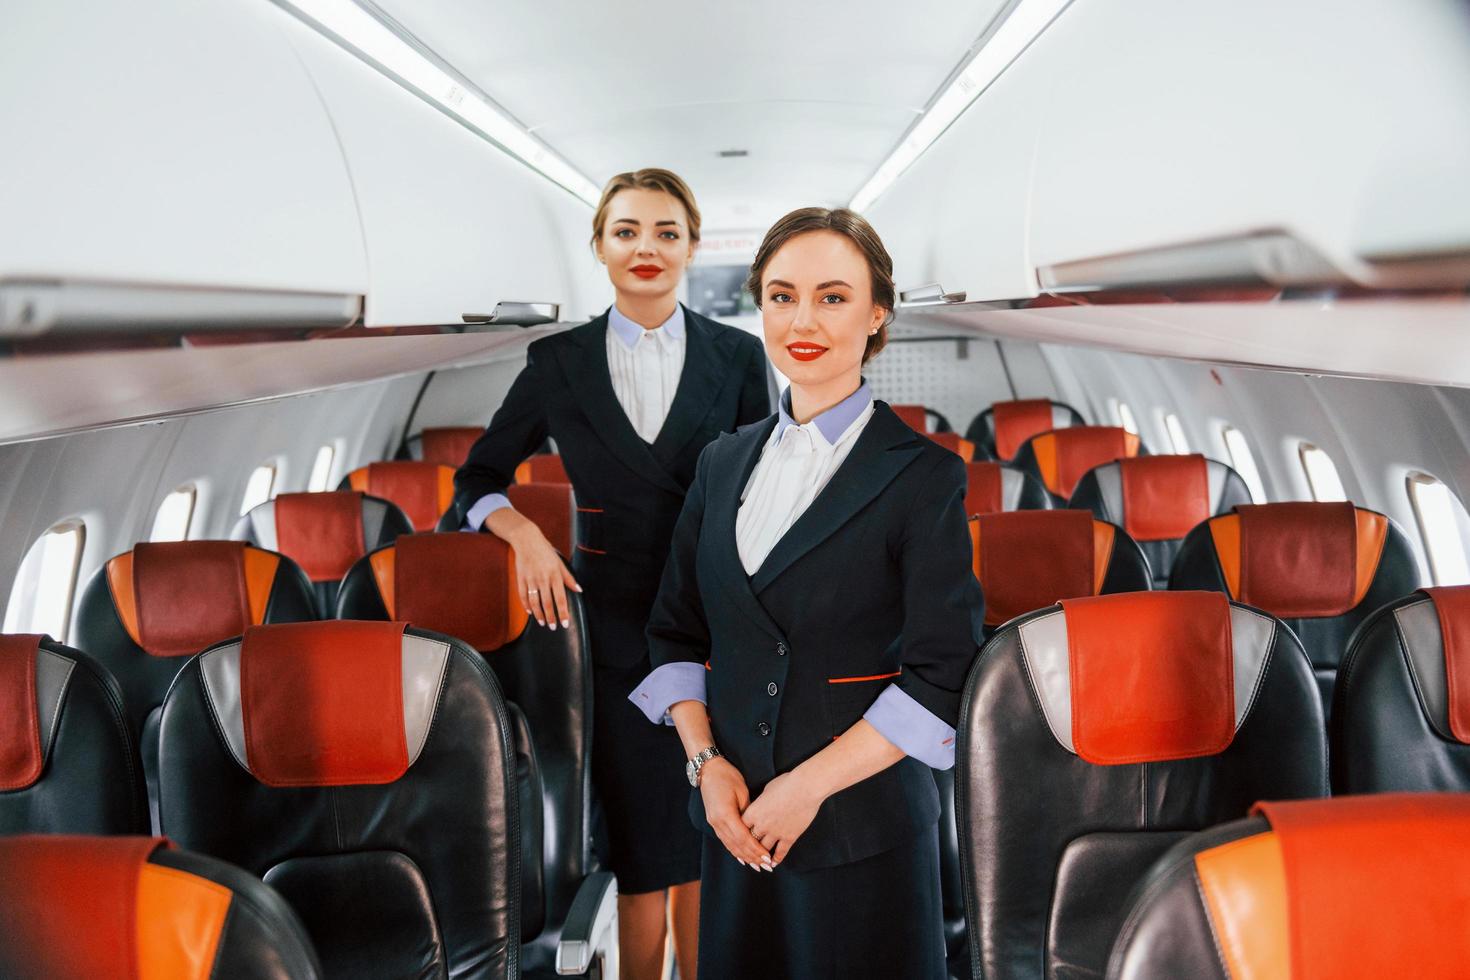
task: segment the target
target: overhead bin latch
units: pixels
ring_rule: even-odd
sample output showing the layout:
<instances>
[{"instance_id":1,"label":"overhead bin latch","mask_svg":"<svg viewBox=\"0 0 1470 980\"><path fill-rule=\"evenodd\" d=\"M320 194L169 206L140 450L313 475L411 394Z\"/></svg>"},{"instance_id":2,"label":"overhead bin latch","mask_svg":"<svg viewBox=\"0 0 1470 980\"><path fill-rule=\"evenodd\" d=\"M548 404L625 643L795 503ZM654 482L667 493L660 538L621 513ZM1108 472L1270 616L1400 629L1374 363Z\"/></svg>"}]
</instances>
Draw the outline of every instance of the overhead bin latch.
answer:
<instances>
[{"instance_id":1,"label":"overhead bin latch","mask_svg":"<svg viewBox=\"0 0 1470 980\"><path fill-rule=\"evenodd\" d=\"M904 304L953 303L963 303L966 299L966 292L962 291L946 293L941 284L936 282L927 284L901 291L899 295L900 302Z\"/></svg>"},{"instance_id":2,"label":"overhead bin latch","mask_svg":"<svg viewBox=\"0 0 1470 980\"><path fill-rule=\"evenodd\" d=\"M558 322L561 304L548 302L515 302L503 301L497 303L492 313L486 314L462 313L462 320L467 324L483 324L528 327Z\"/></svg>"}]
</instances>

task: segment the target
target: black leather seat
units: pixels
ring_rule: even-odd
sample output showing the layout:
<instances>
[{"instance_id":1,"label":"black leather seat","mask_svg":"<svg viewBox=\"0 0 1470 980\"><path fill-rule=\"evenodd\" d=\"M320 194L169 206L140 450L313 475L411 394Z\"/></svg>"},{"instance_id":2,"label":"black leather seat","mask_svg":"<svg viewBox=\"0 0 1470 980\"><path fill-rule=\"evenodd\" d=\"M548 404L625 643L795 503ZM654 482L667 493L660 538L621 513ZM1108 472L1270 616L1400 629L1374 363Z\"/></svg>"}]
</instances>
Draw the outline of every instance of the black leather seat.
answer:
<instances>
[{"instance_id":1,"label":"black leather seat","mask_svg":"<svg viewBox=\"0 0 1470 980\"><path fill-rule=\"evenodd\" d=\"M514 475L516 483L555 483L570 484L570 480L561 457L554 453L537 453L523 461L517 468Z\"/></svg>"},{"instance_id":2,"label":"black leather seat","mask_svg":"<svg viewBox=\"0 0 1470 980\"><path fill-rule=\"evenodd\" d=\"M980 461L967 463L967 490L965 500L966 513L970 516L1019 510L1043 510L1052 508L1051 497L1037 478L1019 469L993 461Z\"/></svg>"},{"instance_id":3,"label":"black leather seat","mask_svg":"<svg viewBox=\"0 0 1470 980\"><path fill-rule=\"evenodd\" d=\"M1051 496L1055 507L1065 507L1082 478L1095 467L1116 460L1148 455L1138 436L1120 427L1108 426L1073 426L1036 435L1026 441L1017 452L1013 465L1039 478Z\"/></svg>"},{"instance_id":4,"label":"black leather seat","mask_svg":"<svg viewBox=\"0 0 1470 980\"><path fill-rule=\"evenodd\" d=\"M302 924L278 894L252 876L221 861L174 848L165 839L142 837L45 836L0 838L0 907L5 910L5 928L0 931L0 977L56 980L124 980L128 978L187 978L194 980L317 980L323 975Z\"/></svg>"},{"instance_id":5,"label":"black leather seat","mask_svg":"<svg viewBox=\"0 0 1470 980\"><path fill-rule=\"evenodd\" d=\"M1240 980L1244 978L1413 977L1417 980L1462 980L1470 960L1470 929L1465 928L1470 878L1470 796L1463 794L1393 794L1259 805L1253 816L1190 836L1154 865L1111 952L1107 976L1113 980Z\"/></svg>"},{"instance_id":6,"label":"black leather seat","mask_svg":"<svg viewBox=\"0 0 1470 980\"><path fill-rule=\"evenodd\" d=\"M148 826L147 802L136 742L128 725L120 688L108 672L86 656L43 635L0 635L0 834L46 833L61 834L122 834L146 832Z\"/></svg>"},{"instance_id":7,"label":"black leather seat","mask_svg":"<svg viewBox=\"0 0 1470 980\"><path fill-rule=\"evenodd\" d=\"M997 402L974 418L964 435L977 445L978 458L998 460L1004 462L1012 461L1023 444L1033 436L1049 431L1086 425L1086 421L1078 411L1065 403L1046 399L1026 399Z\"/></svg>"},{"instance_id":8,"label":"black leather seat","mask_svg":"<svg viewBox=\"0 0 1470 980\"><path fill-rule=\"evenodd\" d=\"M230 538L283 554L298 564L312 583L315 595L317 619L334 618L339 583L353 563L370 551L414 530L405 513L391 501L357 492L342 492L281 494L244 514L231 531Z\"/></svg>"},{"instance_id":9,"label":"black leather seat","mask_svg":"<svg viewBox=\"0 0 1470 980\"><path fill-rule=\"evenodd\" d=\"M302 919L329 977L514 977L518 961L520 851L511 722L497 683L481 658L458 640L398 623L336 622L253 627L241 638L213 646L184 666L164 705L160 746L162 827L180 845L236 864L274 886Z\"/></svg>"},{"instance_id":10,"label":"black leather seat","mask_svg":"<svg viewBox=\"0 0 1470 980\"><path fill-rule=\"evenodd\" d=\"M1333 788L1336 793L1371 793L1413 791L1470 791L1470 690L1470 586L1424 589L1380 608L1365 620L1352 638L1338 676L1330 728Z\"/></svg>"},{"instance_id":11,"label":"black leather seat","mask_svg":"<svg viewBox=\"0 0 1470 980\"><path fill-rule=\"evenodd\" d=\"M974 972L987 980L1100 977L1132 888L1156 858L1191 832L1243 815L1255 800L1317 797L1327 793L1327 760L1321 713L1309 663L1292 633L1274 619L1210 593L1148 592L1070 600L1009 623L989 641L972 670L963 696L957 764L958 812Z\"/></svg>"},{"instance_id":12,"label":"black leather seat","mask_svg":"<svg viewBox=\"0 0 1470 980\"><path fill-rule=\"evenodd\" d=\"M925 433L926 437L961 457L968 464L975 459L976 448L972 442L951 431Z\"/></svg>"},{"instance_id":13,"label":"black leather seat","mask_svg":"<svg viewBox=\"0 0 1470 980\"><path fill-rule=\"evenodd\" d=\"M1140 545L1149 560L1156 588L1166 588L1173 561L1187 532L1210 517L1229 513L1236 505L1252 503L1250 492L1240 475L1226 465L1197 454L1146 456L1104 463L1085 474L1075 488L1068 503L1068 508L1090 510L1096 518L1118 524Z\"/></svg>"},{"instance_id":14,"label":"black leather seat","mask_svg":"<svg viewBox=\"0 0 1470 980\"><path fill-rule=\"evenodd\" d=\"M923 434L930 435L952 432L952 426L947 418L941 413L934 409L922 404L901 404L890 404L890 408L911 428Z\"/></svg>"},{"instance_id":15,"label":"black leather seat","mask_svg":"<svg viewBox=\"0 0 1470 980\"><path fill-rule=\"evenodd\" d=\"M428 427L406 439L395 458L402 460L420 460L457 469L464 463L472 446L485 431L484 426L450 426L446 427Z\"/></svg>"},{"instance_id":16,"label":"black leather seat","mask_svg":"<svg viewBox=\"0 0 1470 980\"><path fill-rule=\"evenodd\" d=\"M432 531L452 503L454 468L424 461L412 460L376 462L349 472L337 486L338 491L350 490L389 500L399 507L408 518L415 531Z\"/></svg>"},{"instance_id":17,"label":"black leather seat","mask_svg":"<svg viewBox=\"0 0 1470 980\"><path fill-rule=\"evenodd\" d=\"M570 558L579 539L579 512L571 484L563 482L536 483L515 483L505 489L506 495L512 506L523 516L532 521L563 556ZM440 520L437 530L443 532L460 530L457 513L450 509Z\"/></svg>"},{"instance_id":18,"label":"black leather seat","mask_svg":"<svg viewBox=\"0 0 1470 980\"><path fill-rule=\"evenodd\" d=\"M1189 533L1181 546L1170 575L1170 589L1206 589L1225 592L1231 599L1257 607L1282 619L1296 633L1313 664L1325 708L1329 708L1338 667L1351 634L1375 609L1419 587L1419 567L1407 538L1386 516L1346 503L1289 502L1260 505L1238 505L1233 513L1213 518Z\"/></svg>"},{"instance_id":19,"label":"black leather seat","mask_svg":"<svg viewBox=\"0 0 1470 980\"><path fill-rule=\"evenodd\" d=\"M122 689L131 732L139 746L151 804L156 814L158 713L170 684L188 657L221 640L240 635L250 624L302 622L315 617L315 599L309 582L296 563L277 553L230 541L144 543L108 561L86 586L75 616L78 644L112 674Z\"/></svg>"},{"instance_id":20,"label":"black leather seat","mask_svg":"<svg viewBox=\"0 0 1470 980\"><path fill-rule=\"evenodd\" d=\"M522 906L523 970L549 970L566 929L566 920L581 891L588 888L591 869L590 832L591 656L579 597L570 592L571 627L552 631L532 625L515 590L514 554L504 542L490 534L446 533L403 537L395 544L376 550L353 568L343 582L339 610L343 617L362 620L395 619L457 637L476 650L492 668L511 706L520 716L515 743L525 773L521 782L527 804L521 815L523 854ZM569 495L566 484L550 486Z\"/></svg>"}]
</instances>

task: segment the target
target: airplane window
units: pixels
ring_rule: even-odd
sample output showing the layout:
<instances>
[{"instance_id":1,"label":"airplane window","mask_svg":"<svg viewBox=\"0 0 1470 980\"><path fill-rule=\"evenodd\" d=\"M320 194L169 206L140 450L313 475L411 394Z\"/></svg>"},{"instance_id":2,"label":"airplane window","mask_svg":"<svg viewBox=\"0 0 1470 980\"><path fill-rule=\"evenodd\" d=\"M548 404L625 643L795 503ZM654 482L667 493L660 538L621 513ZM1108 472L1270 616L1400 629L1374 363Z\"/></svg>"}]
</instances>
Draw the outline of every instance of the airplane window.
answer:
<instances>
[{"instance_id":1,"label":"airplane window","mask_svg":"<svg viewBox=\"0 0 1470 980\"><path fill-rule=\"evenodd\" d=\"M309 478L307 489L311 492L320 492L329 489L331 473L335 453L333 445L324 445L319 450L315 458Z\"/></svg>"},{"instance_id":2,"label":"airplane window","mask_svg":"<svg viewBox=\"0 0 1470 980\"><path fill-rule=\"evenodd\" d=\"M1233 467L1246 483L1255 502L1266 502L1268 498L1252 453L1244 436L1238 429L1227 425L1221 432Z\"/></svg>"},{"instance_id":3,"label":"airplane window","mask_svg":"<svg viewBox=\"0 0 1470 980\"><path fill-rule=\"evenodd\" d=\"M266 464L256 468L251 475L246 487L240 510L242 516L258 505L273 498L277 469L274 464Z\"/></svg>"},{"instance_id":4,"label":"airplane window","mask_svg":"<svg viewBox=\"0 0 1470 980\"><path fill-rule=\"evenodd\" d=\"M1303 442L1299 447L1299 453L1313 496L1313 500L1331 502L1345 501L1347 497L1335 466L1326 452L1311 444Z\"/></svg>"},{"instance_id":5,"label":"airplane window","mask_svg":"<svg viewBox=\"0 0 1470 980\"><path fill-rule=\"evenodd\" d=\"M50 528L29 549L18 571L4 615L3 629L5 633L45 633L65 643L85 532L81 521L68 521Z\"/></svg>"},{"instance_id":6,"label":"airplane window","mask_svg":"<svg viewBox=\"0 0 1470 980\"><path fill-rule=\"evenodd\" d=\"M1165 425L1173 450L1177 454L1190 454L1190 448L1180 420L1176 414L1168 413L1165 417Z\"/></svg>"},{"instance_id":7,"label":"airplane window","mask_svg":"<svg viewBox=\"0 0 1470 980\"><path fill-rule=\"evenodd\" d=\"M1425 473L1413 473L1407 479L1408 490L1427 554L1434 583L1440 586L1470 584L1470 568L1465 549L1465 531L1470 528L1470 515L1458 497L1440 480Z\"/></svg>"},{"instance_id":8,"label":"airplane window","mask_svg":"<svg viewBox=\"0 0 1470 980\"><path fill-rule=\"evenodd\" d=\"M1129 432L1136 435L1139 431L1136 419L1128 405L1120 400L1115 402L1115 412L1119 424Z\"/></svg>"},{"instance_id":9,"label":"airplane window","mask_svg":"<svg viewBox=\"0 0 1470 980\"><path fill-rule=\"evenodd\" d=\"M196 501L197 489L192 486L184 486L170 493L161 504L156 514L149 540L154 542L165 541L181 541L187 538Z\"/></svg>"}]
</instances>

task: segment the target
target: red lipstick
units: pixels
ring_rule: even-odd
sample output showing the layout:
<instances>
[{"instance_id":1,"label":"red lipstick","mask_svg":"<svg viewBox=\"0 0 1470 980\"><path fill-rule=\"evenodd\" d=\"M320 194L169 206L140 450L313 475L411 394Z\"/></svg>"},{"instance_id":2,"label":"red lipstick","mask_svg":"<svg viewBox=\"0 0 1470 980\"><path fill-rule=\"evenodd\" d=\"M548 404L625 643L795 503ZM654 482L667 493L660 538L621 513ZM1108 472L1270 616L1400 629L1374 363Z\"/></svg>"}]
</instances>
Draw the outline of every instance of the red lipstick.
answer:
<instances>
[{"instance_id":1,"label":"red lipstick","mask_svg":"<svg viewBox=\"0 0 1470 980\"><path fill-rule=\"evenodd\" d=\"M804 362L813 361L827 352L828 348L823 346L807 342L797 342L786 345L786 349L793 359Z\"/></svg>"},{"instance_id":2,"label":"red lipstick","mask_svg":"<svg viewBox=\"0 0 1470 980\"><path fill-rule=\"evenodd\" d=\"M643 264L631 267L630 271L635 275L643 279L651 279L656 277L662 273L663 268L653 265Z\"/></svg>"}]
</instances>

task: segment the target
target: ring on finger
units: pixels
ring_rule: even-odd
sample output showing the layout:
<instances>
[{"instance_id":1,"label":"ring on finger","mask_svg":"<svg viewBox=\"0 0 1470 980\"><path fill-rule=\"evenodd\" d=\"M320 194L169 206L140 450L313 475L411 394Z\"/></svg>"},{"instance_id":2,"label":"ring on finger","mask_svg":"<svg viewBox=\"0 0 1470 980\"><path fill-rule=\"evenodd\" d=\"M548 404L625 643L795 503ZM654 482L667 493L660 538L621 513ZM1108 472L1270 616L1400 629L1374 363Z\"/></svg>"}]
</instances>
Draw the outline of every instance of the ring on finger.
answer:
<instances>
[{"instance_id":1,"label":"ring on finger","mask_svg":"<svg viewBox=\"0 0 1470 980\"><path fill-rule=\"evenodd\" d=\"M528 589L527 592L532 595L539 594L539 589Z\"/></svg>"}]
</instances>

